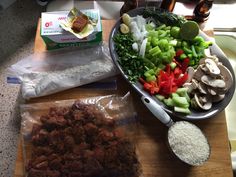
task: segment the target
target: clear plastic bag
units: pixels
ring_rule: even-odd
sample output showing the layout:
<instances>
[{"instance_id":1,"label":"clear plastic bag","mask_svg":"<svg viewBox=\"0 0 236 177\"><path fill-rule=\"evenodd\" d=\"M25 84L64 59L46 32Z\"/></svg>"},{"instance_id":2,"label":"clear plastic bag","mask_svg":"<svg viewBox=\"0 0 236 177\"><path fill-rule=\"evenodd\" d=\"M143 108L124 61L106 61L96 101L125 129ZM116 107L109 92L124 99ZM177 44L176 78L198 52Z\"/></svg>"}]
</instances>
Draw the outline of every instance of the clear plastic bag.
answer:
<instances>
[{"instance_id":1,"label":"clear plastic bag","mask_svg":"<svg viewBox=\"0 0 236 177\"><path fill-rule=\"evenodd\" d=\"M12 75L20 79L22 87L22 96L26 99L48 95L54 93L61 91L90 83L116 75L117 71L114 65L109 53L109 49L107 45L103 43L97 46L92 47L88 48L83 48L63 49L55 51L49 51L40 53L36 53L25 58L13 65L9 69L11 77Z\"/></svg>"},{"instance_id":2,"label":"clear plastic bag","mask_svg":"<svg viewBox=\"0 0 236 177\"><path fill-rule=\"evenodd\" d=\"M22 120L21 133L23 141L23 152L26 176L33 176L32 173L39 173L48 175L48 171L55 174L59 171L58 175L66 176L67 175L74 175L78 172L85 176L98 176L102 174L105 176L111 176L124 177L135 176L137 177L141 175L141 166L139 162L135 147L136 143L136 138L138 131L138 123L136 117L136 113L133 107L129 93L122 97L115 95L110 95L93 97L77 100L67 100L61 101L21 105L21 112ZM76 159L77 164L76 169L65 164L73 164L75 159L78 155L75 149L81 147L81 144L88 144L90 148L80 149L79 154L81 156ZM51 121L48 117L49 115L54 116L63 116L67 123L61 119L56 123ZM75 134L65 133L61 136L57 137L55 133L70 132L70 128L73 131L86 132L79 135ZM61 159L64 163L58 164L60 168L51 162L53 158ZM59 138L64 143L52 144ZM74 116L71 125L69 122L71 113ZM77 162L83 162L81 170ZM87 109L86 116L80 112ZM74 158L67 160L69 154ZM74 138L69 141L67 135ZM74 142L71 147L69 142ZM50 150L44 149L50 147ZM64 167L68 169L63 171ZM88 118L82 119L83 116ZM98 130L93 133L94 129ZM83 134L86 134L85 139ZM59 130L61 132L54 132ZM91 165L87 164L88 161ZM93 162L90 162L91 158ZM32 171L32 169L37 171Z\"/></svg>"}]
</instances>

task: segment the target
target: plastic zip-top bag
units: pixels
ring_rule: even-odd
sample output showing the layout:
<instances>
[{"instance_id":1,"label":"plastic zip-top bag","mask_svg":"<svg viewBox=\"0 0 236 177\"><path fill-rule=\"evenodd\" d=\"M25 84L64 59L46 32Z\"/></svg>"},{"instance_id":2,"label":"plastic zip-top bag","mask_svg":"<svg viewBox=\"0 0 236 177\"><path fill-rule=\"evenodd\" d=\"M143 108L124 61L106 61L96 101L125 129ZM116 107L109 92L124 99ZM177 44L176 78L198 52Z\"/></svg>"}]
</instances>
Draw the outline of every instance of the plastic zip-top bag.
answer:
<instances>
[{"instance_id":1,"label":"plastic zip-top bag","mask_svg":"<svg viewBox=\"0 0 236 177\"><path fill-rule=\"evenodd\" d=\"M110 95L94 97L76 100L71 100L21 105L22 127L21 131L23 142L23 153L26 176L48 176L52 175L59 176L81 176L92 177L97 176L138 177L141 173L141 167L136 150L136 138L138 131L138 123L136 117L136 113L132 105L129 94L122 97L115 95Z\"/></svg>"},{"instance_id":2,"label":"plastic zip-top bag","mask_svg":"<svg viewBox=\"0 0 236 177\"><path fill-rule=\"evenodd\" d=\"M21 89L23 98L27 99L37 97L43 96L90 83L97 81L116 75L117 71L113 62L110 56L108 46L104 43L94 47L84 48L63 49L56 51L49 51L40 53L36 53L27 57L13 65L9 68L11 77L11 79L15 77L19 79L22 85Z\"/></svg>"}]
</instances>

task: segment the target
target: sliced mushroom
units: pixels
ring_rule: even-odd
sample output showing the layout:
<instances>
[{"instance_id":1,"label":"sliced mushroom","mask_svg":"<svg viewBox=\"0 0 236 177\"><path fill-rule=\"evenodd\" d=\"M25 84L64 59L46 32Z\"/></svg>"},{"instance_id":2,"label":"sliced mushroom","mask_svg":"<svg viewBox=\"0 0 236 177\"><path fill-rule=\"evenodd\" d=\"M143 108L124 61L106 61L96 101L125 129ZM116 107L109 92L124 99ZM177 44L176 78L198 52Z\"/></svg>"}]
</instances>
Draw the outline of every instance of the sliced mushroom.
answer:
<instances>
[{"instance_id":1,"label":"sliced mushroom","mask_svg":"<svg viewBox=\"0 0 236 177\"><path fill-rule=\"evenodd\" d=\"M207 95L199 97L201 98L202 103L207 103L208 102L208 98Z\"/></svg>"},{"instance_id":2,"label":"sliced mushroom","mask_svg":"<svg viewBox=\"0 0 236 177\"><path fill-rule=\"evenodd\" d=\"M231 73L225 66L221 65L217 66L219 67L221 74L222 75L224 80L226 84L225 88L228 90L232 85L233 81L233 78Z\"/></svg>"},{"instance_id":3,"label":"sliced mushroom","mask_svg":"<svg viewBox=\"0 0 236 177\"><path fill-rule=\"evenodd\" d=\"M197 102L194 97L192 98L190 104L191 102L191 107L193 107L195 109L199 109L199 107L197 103Z\"/></svg>"},{"instance_id":4,"label":"sliced mushroom","mask_svg":"<svg viewBox=\"0 0 236 177\"><path fill-rule=\"evenodd\" d=\"M191 83L185 83L183 87L187 87L193 97L191 100L191 106L194 108L200 108L204 110L208 110L212 107L212 103L214 102L218 102L224 99L226 93L230 88L231 87L233 82L233 78L231 73L218 59L215 55L211 56L212 55L206 55L207 57L200 60L199 62L199 66L194 70L194 73L193 78L191 75L193 70L194 69L190 67L187 71L190 76L188 81L186 81Z\"/></svg>"},{"instance_id":5,"label":"sliced mushroom","mask_svg":"<svg viewBox=\"0 0 236 177\"><path fill-rule=\"evenodd\" d=\"M215 95L217 95L217 92L213 89L212 89L209 87L207 88L208 92L209 93L214 96Z\"/></svg>"},{"instance_id":6,"label":"sliced mushroom","mask_svg":"<svg viewBox=\"0 0 236 177\"><path fill-rule=\"evenodd\" d=\"M196 95L195 93L194 98L198 106L204 110L208 110L211 109L212 105L212 101L210 100L205 101L207 102L203 102L202 98L197 94Z\"/></svg>"},{"instance_id":7,"label":"sliced mushroom","mask_svg":"<svg viewBox=\"0 0 236 177\"><path fill-rule=\"evenodd\" d=\"M221 94L220 95L227 93L228 89L226 88L217 88L216 90L217 94Z\"/></svg>"},{"instance_id":8,"label":"sliced mushroom","mask_svg":"<svg viewBox=\"0 0 236 177\"><path fill-rule=\"evenodd\" d=\"M199 65L199 66L204 73L210 73L208 68L207 68L205 64L201 64L203 65Z\"/></svg>"},{"instance_id":9,"label":"sliced mushroom","mask_svg":"<svg viewBox=\"0 0 236 177\"><path fill-rule=\"evenodd\" d=\"M198 88L198 81L196 79L192 79L193 88L196 89Z\"/></svg>"},{"instance_id":10,"label":"sliced mushroom","mask_svg":"<svg viewBox=\"0 0 236 177\"><path fill-rule=\"evenodd\" d=\"M219 60L217 56L215 55L207 55L209 56L205 57L213 60L217 63L219 62Z\"/></svg>"},{"instance_id":11,"label":"sliced mushroom","mask_svg":"<svg viewBox=\"0 0 236 177\"><path fill-rule=\"evenodd\" d=\"M218 102L224 99L225 95L226 94L221 95L217 94L219 95L216 95L212 97L212 101L213 103Z\"/></svg>"},{"instance_id":12,"label":"sliced mushroom","mask_svg":"<svg viewBox=\"0 0 236 177\"><path fill-rule=\"evenodd\" d=\"M218 95L221 94L219 95L225 94L228 90L225 88L218 88L210 87L209 85L208 89L212 91L212 93L215 92L216 94L214 95Z\"/></svg>"},{"instance_id":13,"label":"sliced mushroom","mask_svg":"<svg viewBox=\"0 0 236 177\"><path fill-rule=\"evenodd\" d=\"M201 78L201 81L207 85L211 86L212 87L220 88L224 88L226 85L224 81L224 80L219 79L215 79L207 75L203 75Z\"/></svg>"},{"instance_id":14,"label":"sliced mushroom","mask_svg":"<svg viewBox=\"0 0 236 177\"><path fill-rule=\"evenodd\" d=\"M199 65L204 65L205 64L205 60L208 58L203 58L199 61Z\"/></svg>"},{"instance_id":15,"label":"sliced mushroom","mask_svg":"<svg viewBox=\"0 0 236 177\"><path fill-rule=\"evenodd\" d=\"M193 67L188 67L186 71L188 75L188 78L186 82L184 83L189 83L192 79L194 75L194 71L195 72Z\"/></svg>"},{"instance_id":16,"label":"sliced mushroom","mask_svg":"<svg viewBox=\"0 0 236 177\"><path fill-rule=\"evenodd\" d=\"M201 81L201 77L206 74L202 71L202 68L201 70L199 65L195 71L193 78L199 81Z\"/></svg>"},{"instance_id":17,"label":"sliced mushroom","mask_svg":"<svg viewBox=\"0 0 236 177\"><path fill-rule=\"evenodd\" d=\"M215 61L211 59L206 59L205 61L205 65L208 69L208 70L210 73L210 75L219 75L220 74L220 70L217 65Z\"/></svg>"},{"instance_id":18,"label":"sliced mushroom","mask_svg":"<svg viewBox=\"0 0 236 177\"><path fill-rule=\"evenodd\" d=\"M199 92L203 94L207 94L208 89L207 88L205 84L201 82L198 83L198 88Z\"/></svg>"},{"instance_id":19,"label":"sliced mushroom","mask_svg":"<svg viewBox=\"0 0 236 177\"><path fill-rule=\"evenodd\" d=\"M205 56L209 57L210 55L211 57L211 52L209 48L207 49L205 49L204 52Z\"/></svg>"},{"instance_id":20,"label":"sliced mushroom","mask_svg":"<svg viewBox=\"0 0 236 177\"><path fill-rule=\"evenodd\" d=\"M187 83L189 82L185 83L184 82L183 87L184 87L188 89L188 93L194 92L192 91L196 88L194 88L192 83Z\"/></svg>"}]
</instances>

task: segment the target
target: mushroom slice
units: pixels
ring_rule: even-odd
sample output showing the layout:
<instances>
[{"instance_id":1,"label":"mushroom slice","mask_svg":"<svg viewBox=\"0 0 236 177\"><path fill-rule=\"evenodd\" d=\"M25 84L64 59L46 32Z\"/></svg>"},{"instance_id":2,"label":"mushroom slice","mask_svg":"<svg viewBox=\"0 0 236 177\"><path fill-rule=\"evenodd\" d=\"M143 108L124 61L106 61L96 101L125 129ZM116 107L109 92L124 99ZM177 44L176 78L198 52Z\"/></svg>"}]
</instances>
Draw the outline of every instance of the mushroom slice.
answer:
<instances>
[{"instance_id":1,"label":"mushroom slice","mask_svg":"<svg viewBox=\"0 0 236 177\"><path fill-rule=\"evenodd\" d=\"M205 60L208 58L202 58L201 60L200 58L199 65L202 65L203 64L204 66L205 62ZM207 57L208 57L208 56L207 55Z\"/></svg>"},{"instance_id":2,"label":"mushroom slice","mask_svg":"<svg viewBox=\"0 0 236 177\"><path fill-rule=\"evenodd\" d=\"M225 88L216 88L209 86L207 87L208 93L210 93L212 95L221 95L225 94L228 90Z\"/></svg>"},{"instance_id":3,"label":"mushroom slice","mask_svg":"<svg viewBox=\"0 0 236 177\"><path fill-rule=\"evenodd\" d=\"M211 52L209 48L204 50L204 55L208 57L211 56Z\"/></svg>"},{"instance_id":4,"label":"mushroom slice","mask_svg":"<svg viewBox=\"0 0 236 177\"><path fill-rule=\"evenodd\" d=\"M192 78L193 78L194 74L195 71L193 67L188 67L186 71L188 75L188 78L186 82L184 83L188 83L191 82Z\"/></svg>"},{"instance_id":5,"label":"mushroom slice","mask_svg":"<svg viewBox=\"0 0 236 177\"><path fill-rule=\"evenodd\" d=\"M220 94L216 95L212 97L212 101L213 103L218 102L224 99L225 95L226 94L218 95Z\"/></svg>"},{"instance_id":6,"label":"mushroom slice","mask_svg":"<svg viewBox=\"0 0 236 177\"><path fill-rule=\"evenodd\" d=\"M195 89L192 83L186 82L188 83L184 83L183 86L184 87L188 89L188 93L190 93Z\"/></svg>"},{"instance_id":7,"label":"mushroom slice","mask_svg":"<svg viewBox=\"0 0 236 177\"><path fill-rule=\"evenodd\" d=\"M233 81L233 78L231 73L225 66L221 65L217 66L219 67L221 74L222 75L224 80L226 84L225 88L228 90L232 85Z\"/></svg>"},{"instance_id":8,"label":"mushroom slice","mask_svg":"<svg viewBox=\"0 0 236 177\"><path fill-rule=\"evenodd\" d=\"M205 64L201 64L203 65L199 65L199 66L204 73L210 73L209 69L207 68Z\"/></svg>"},{"instance_id":9,"label":"mushroom slice","mask_svg":"<svg viewBox=\"0 0 236 177\"><path fill-rule=\"evenodd\" d=\"M198 83L199 83L196 79L192 79L192 84L194 89L197 89L198 87Z\"/></svg>"},{"instance_id":10,"label":"mushroom slice","mask_svg":"<svg viewBox=\"0 0 236 177\"><path fill-rule=\"evenodd\" d=\"M217 94L223 95L223 94L227 93L228 89L226 88L217 88L216 90Z\"/></svg>"},{"instance_id":11,"label":"mushroom slice","mask_svg":"<svg viewBox=\"0 0 236 177\"><path fill-rule=\"evenodd\" d=\"M215 61L211 59L205 59L205 66L206 66L208 70L211 75L219 75L220 74L220 70L217 65Z\"/></svg>"},{"instance_id":12,"label":"mushroom slice","mask_svg":"<svg viewBox=\"0 0 236 177\"><path fill-rule=\"evenodd\" d=\"M200 108L204 110L208 110L211 109L212 105L212 102L209 96L206 101L207 102L204 101L203 103L203 99L197 94L196 95L195 93L194 98L197 104Z\"/></svg>"},{"instance_id":13,"label":"mushroom slice","mask_svg":"<svg viewBox=\"0 0 236 177\"><path fill-rule=\"evenodd\" d=\"M207 94L208 89L207 88L205 84L201 82L198 83L198 88L199 92L203 94Z\"/></svg>"},{"instance_id":14,"label":"mushroom slice","mask_svg":"<svg viewBox=\"0 0 236 177\"><path fill-rule=\"evenodd\" d=\"M195 109L198 109L199 107L195 98L193 97L190 102L191 103L191 107Z\"/></svg>"},{"instance_id":15,"label":"mushroom slice","mask_svg":"<svg viewBox=\"0 0 236 177\"><path fill-rule=\"evenodd\" d=\"M213 60L217 63L219 62L219 61L218 57L215 55L210 55L206 57Z\"/></svg>"},{"instance_id":16,"label":"mushroom slice","mask_svg":"<svg viewBox=\"0 0 236 177\"><path fill-rule=\"evenodd\" d=\"M201 78L204 74L205 76L205 74L200 67L199 65L195 71L193 78L199 81L201 81Z\"/></svg>"},{"instance_id":17,"label":"mushroom slice","mask_svg":"<svg viewBox=\"0 0 236 177\"><path fill-rule=\"evenodd\" d=\"M208 97L206 95L204 96L199 97L201 98L202 103L207 103L208 101Z\"/></svg>"},{"instance_id":18,"label":"mushroom slice","mask_svg":"<svg viewBox=\"0 0 236 177\"><path fill-rule=\"evenodd\" d=\"M218 94L217 93L215 89L209 87L207 88L208 92L209 93L214 96Z\"/></svg>"},{"instance_id":19,"label":"mushroom slice","mask_svg":"<svg viewBox=\"0 0 236 177\"><path fill-rule=\"evenodd\" d=\"M215 88L224 88L226 85L225 81L220 79L215 79L207 75L203 75L201 78L201 81L207 85L208 85Z\"/></svg>"}]
</instances>

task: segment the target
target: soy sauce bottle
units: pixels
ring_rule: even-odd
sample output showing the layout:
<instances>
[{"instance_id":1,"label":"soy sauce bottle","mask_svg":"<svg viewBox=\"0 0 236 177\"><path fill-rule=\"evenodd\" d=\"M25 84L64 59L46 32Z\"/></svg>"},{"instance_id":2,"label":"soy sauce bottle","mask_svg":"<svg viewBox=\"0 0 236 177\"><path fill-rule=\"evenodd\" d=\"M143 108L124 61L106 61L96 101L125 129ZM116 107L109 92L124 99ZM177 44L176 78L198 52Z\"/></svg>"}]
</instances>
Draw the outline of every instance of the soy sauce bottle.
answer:
<instances>
[{"instance_id":1,"label":"soy sauce bottle","mask_svg":"<svg viewBox=\"0 0 236 177\"><path fill-rule=\"evenodd\" d=\"M137 8L138 4L138 0L125 0L124 3L124 4L121 9L120 12L120 16L124 15L122 14L125 13L133 9Z\"/></svg>"},{"instance_id":2,"label":"soy sauce bottle","mask_svg":"<svg viewBox=\"0 0 236 177\"><path fill-rule=\"evenodd\" d=\"M162 0L160 7L160 8L170 11L168 12L172 12L174 8L176 1L177 0Z\"/></svg>"},{"instance_id":3,"label":"soy sauce bottle","mask_svg":"<svg viewBox=\"0 0 236 177\"><path fill-rule=\"evenodd\" d=\"M206 21L209 17L210 13L210 9L212 8L213 4L213 0L201 0L196 6L193 12L194 14L194 20L198 22L202 22Z\"/></svg>"}]
</instances>

